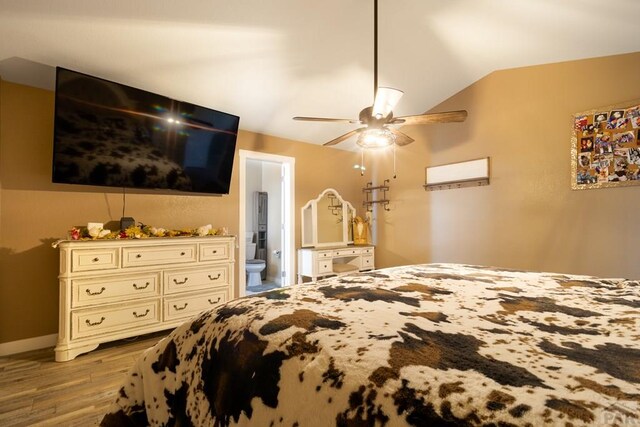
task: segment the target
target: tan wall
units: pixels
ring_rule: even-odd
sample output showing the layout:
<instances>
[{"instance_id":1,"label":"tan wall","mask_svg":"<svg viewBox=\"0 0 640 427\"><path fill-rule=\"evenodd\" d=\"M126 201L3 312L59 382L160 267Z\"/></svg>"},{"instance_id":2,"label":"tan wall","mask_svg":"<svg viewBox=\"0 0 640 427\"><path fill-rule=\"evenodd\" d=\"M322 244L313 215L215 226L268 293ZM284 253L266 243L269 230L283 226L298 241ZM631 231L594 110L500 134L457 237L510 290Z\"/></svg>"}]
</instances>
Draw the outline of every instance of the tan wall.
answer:
<instances>
[{"instance_id":1,"label":"tan wall","mask_svg":"<svg viewBox=\"0 0 640 427\"><path fill-rule=\"evenodd\" d=\"M57 283L58 265L57 251L51 248L51 243L64 236L71 226L85 224L90 221L103 222L118 221L122 213L122 195L119 189L51 184L52 141L54 96L52 92L0 81L0 201L0 339L0 343L57 333L58 287ZM248 132L240 131L237 148L296 157L296 246L300 243L299 212L303 204L327 187L334 187L356 206L360 206L362 179L351 169L357 158L357 154ZM172 228L193 227L209 223L215 227L227 226L233 235L239 231L238 216L238 156L236 156L230 194L222 197L206 196L164 195L158 192L128 193L126 199L126 214L146 224Z\"/></svg>"},{"instance_id":2,"label":"tan wall","mask_svg":"<svg viewBox=\"0 0 640 427\"><path fill-rule=\"evenodd\" d=\"M570 186L570 142L573 113L640 98L640 53L493 72L444 102L432 111L467 109L470 115L465 123L403 128L418 141L398 151L398 178L391 181L391 211L378 214L377 266L424 262L458 262L526 269L623 277L640 278L640 187L571 191ZM491 156L491 185L484 187L425 192L422 188L425 166L468 160ZM389 160L379 162L376 177L380 180L391 177Z\"/></svg>"}]
</instances>

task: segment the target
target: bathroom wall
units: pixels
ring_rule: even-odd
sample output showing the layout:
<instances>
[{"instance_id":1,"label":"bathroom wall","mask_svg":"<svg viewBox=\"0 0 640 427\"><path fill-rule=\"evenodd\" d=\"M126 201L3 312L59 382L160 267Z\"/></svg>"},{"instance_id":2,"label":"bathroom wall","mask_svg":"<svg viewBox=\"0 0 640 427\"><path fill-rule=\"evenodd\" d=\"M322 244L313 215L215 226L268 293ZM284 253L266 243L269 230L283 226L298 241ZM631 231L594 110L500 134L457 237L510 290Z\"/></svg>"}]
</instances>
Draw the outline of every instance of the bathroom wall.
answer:
<instances>
[{"instance_id":1,"label":"bathroom wall","mask_svg":"<svg viewBox=\"0 0 640 427\"><path fill-rule=\"evenodd\" d=\"M273 252L282 250L281 234L282 218L282 197L281 172L282 166L278 163L262 162L262 191L268 192L268 206L267 259L267 281L281 283L281 259Z\"/></svg>"},{"instance_id":2,"label":"bathroom wall","mask_svg":"<svg viewBox=\"0 0 640 427\"><path fill-rule=\"evenodd\" d=\"M282 214L281 185L281 164L271 162L248 159L246 165L246 218L245 223L247 232L254 231L254 215L256 207L254 202L255 192L259 191L268 192L268 198L267 273L266 281L280 283L281 277L281 260L273 252L282 250L281 239L281 218Z\"/></svg>"},{"instance_id":3,"label":"bathroom wall","mask_svg":"<svg viewBox=\"0 0 640 427\"><path fill-rule=\"evenodd\" d=\"M261 161L248 159L246 163L246 198L245 203L246 209L245 224L247 232L254 230L253 222L255 209L254 202L254 192L262 190L262 166ZM244 236L242 236L243 240Z\"/></svg>"}]
</instances>

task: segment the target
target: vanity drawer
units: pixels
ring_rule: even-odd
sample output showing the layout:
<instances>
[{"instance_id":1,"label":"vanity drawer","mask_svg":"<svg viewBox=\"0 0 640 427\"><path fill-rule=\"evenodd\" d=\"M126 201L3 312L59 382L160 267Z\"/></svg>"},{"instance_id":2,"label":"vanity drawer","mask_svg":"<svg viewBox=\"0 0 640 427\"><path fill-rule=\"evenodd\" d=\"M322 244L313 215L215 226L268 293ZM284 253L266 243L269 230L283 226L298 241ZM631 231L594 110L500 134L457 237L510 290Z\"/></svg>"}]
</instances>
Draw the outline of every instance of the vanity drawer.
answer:
<instances>
[{"instance_id":1,"label":"vanity drawer","mask_svg":"<svg viewBox=\"0 0 640 427\"><path fill-rule=\"evenodd\" d=\"M134 329L139 326L144 326L160 322L159 298L143 302L133 303L108 309L75 311L71 313L71 332L72 338L79 338L86 337L124 330L129 330Z\"/></svg>"},{"instance_id":2,"label":"vanity drawer","mask_svg":"<svg viewBox=\"0 0 640 427\"><path fill-rule=\"evenodd\" d=\"M232 242L211 242L213 243L200 244L200 253L199 257L200 261L227 261L233 259L233 249Z\"/></svg>"},{"instance_id":3,"label":"vanity drawer","mask_svg":"<svg viewBox=\"0 0 640 427\"><path fill-rule=\"evenodd\" d=\"M322 259L331 258L333 254L333 252L331 251L318 251L320 252L316 252L317 257L319 260Z\"/></svg>"},{"instance_id":4,"label":"vanity drawer","mask_svg":"<svg viewBox=\"0 0 640 427\"><path fill-rule=\"evenodd\" d=\"M213 287L228 286L231 275L231 266L227 264L189 269L171 270L165 272L163 285L165 294L169 294L199 289L205 289Z\"/></svg>"},{"instance_id":5,"label":"vanity drawer","mask_svg":"<svg viewBox=\"0 0 640 427\"><path fill-rule=\"evenodd\" d=\"M374 267L374 255L364 256L364 254L361 258L361 265L360 269L362 270L366 270L373 269Z\"/></svg>"},{"instance_id":6,"label":"vanity drawer","mask_svg":"<svg viewBox=\"0 0 640 427\"><path fill-rule=\"evenodd\" d=\"M181 245L153 246L127 247L123 247L123 267L147 266L173 264L178 263L189 263L196 262L197 244L183 244Z\"/></svg>"},{"instance_id":7,"label":"vanity drawer","mask_svg":"<svg viewBox=\"0 0 640 427\"><path fill-rule=\"evenodd\" d=\"M212 308L227 301L229 297L228 293L228 289L221 289L216 291L188 296L180 296L165 298L164 303L164 321L176 320L182 318L191 317L201 312Z\"/></svg>"},{"instance_id":8,"label":"vanity drawer","mask_svg":"<svg viewBox=\"0 0 640 427\"><path fill-rule=\"evenodd\" d=\"M71 269L73 272L117 269L119 265L119 248L94 248L92 249L73 249L71 252Z\"/></svg>"},{"instance_id":9,"label":"vanity drawer","mask_svg":"<svg viewBox=\"0 0 640 427\"><path fill-rule=\"evenodd\" d=\"M317 263L317 273L320 274L332 273L333 271L332 262L331 258L326 260L319 260Z\"/></svg>"},{"instance_id":10,"label":"vanity drawer","mask_svg":"<svg viewBox=\"0 0 640 427\"><path fill-rule=\"evenodd\" d=\"M72 299L71 304L73 308L91 305L100 303L117 302L129 299L141 298L154 296L159 294L160 273L151 273L121 276L113 275L106 277L95 279L76 279L71 281L72 285Z\"/></svg>"},{"instance_id":11,"label":"vanity drawer","mask_svg":"<svg viewBox=\"0 0 640 427\"><path fill-rule=\"evenodd\" d=\"M365 255L371 254L371 256L374 252L374 248L370 247L365 247L367 248L362 248L360 249L362 254Z\"/></svg>"},{"instance_id":12,"label":"vanity drawer","mask_svg":"<svg viewBox=\"0 0 640 427\"><path fill-rule=\"evenodd\" d=\"M346 249L342 249L334 250L333 255L335 257L356 256L360 254L361 250L358 248L344 248Z\"/></svg>"}]
</instances>

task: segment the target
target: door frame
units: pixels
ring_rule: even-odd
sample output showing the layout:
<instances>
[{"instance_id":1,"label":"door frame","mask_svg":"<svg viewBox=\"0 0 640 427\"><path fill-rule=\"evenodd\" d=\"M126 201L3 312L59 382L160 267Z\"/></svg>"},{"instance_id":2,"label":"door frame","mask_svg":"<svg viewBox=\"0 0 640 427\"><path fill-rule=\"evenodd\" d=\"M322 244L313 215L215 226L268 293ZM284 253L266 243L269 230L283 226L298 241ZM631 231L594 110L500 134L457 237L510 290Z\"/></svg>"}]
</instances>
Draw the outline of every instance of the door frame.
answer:
<instances>
[{"instance_id":1,"label":"door frame","mask_svg":"<svg viewBox=\"0 0 640 427\"><path fill-rule=\"evenodd\" d=\"M246 295L245 249L244 242L246 231L246 168L247 160L257 160L277 163L281 164L283 173L283 192L282 196L283 206L282 213L284 226L282 232L285 237L282 241L282 251L284 255L281 259L281 271L286 271L286 276L280 279L283 287L293 285L296 277L295 248L295 158L291 157L240 149L239 154L239 230L238 243L239 247L238 266L238 282L239 298Z\"/></svg>"}]
</instances>

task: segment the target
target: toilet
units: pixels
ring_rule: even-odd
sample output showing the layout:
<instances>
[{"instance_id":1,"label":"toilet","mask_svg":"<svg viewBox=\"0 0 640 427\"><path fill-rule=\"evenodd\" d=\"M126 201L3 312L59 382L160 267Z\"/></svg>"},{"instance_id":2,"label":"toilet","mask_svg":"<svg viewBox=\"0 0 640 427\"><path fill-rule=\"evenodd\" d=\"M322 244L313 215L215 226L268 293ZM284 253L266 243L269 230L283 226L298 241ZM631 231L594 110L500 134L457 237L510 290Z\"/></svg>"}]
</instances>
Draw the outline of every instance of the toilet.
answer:
<instances>
[{"instance_id":1,"label":"toilet","mask_svg":"<svg viewBox=\"0 0 640 427\"><path fill-rule=\"evenodd\" d=\"M247 287L259 286L262 284L261 277L261 273L265 268L266 264L265 260L258 259L254 259L256 252L256 243L253 242L254 232L247 232L245 238L245 268L247 275Z\"/></svg>"}]
</instances>

